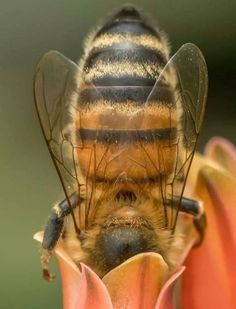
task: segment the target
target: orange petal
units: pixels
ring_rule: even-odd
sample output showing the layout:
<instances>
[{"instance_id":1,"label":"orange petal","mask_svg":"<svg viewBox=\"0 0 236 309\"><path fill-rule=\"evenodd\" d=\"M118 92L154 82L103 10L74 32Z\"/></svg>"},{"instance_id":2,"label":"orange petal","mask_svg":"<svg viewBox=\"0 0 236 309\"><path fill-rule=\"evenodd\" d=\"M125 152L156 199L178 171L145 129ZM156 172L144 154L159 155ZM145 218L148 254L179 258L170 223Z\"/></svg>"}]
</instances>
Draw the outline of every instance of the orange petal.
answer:
<instances>
[{"instance_id":1,"label":"orange petal","mask_svg":"<svg viewBox=\"0 0 236 309\"><path fill-rule=\"evenodd\" d=\"M113 309L112 304L107 290L104 284L100 278L90 269L85 265L81 264L81 272L78 267L71 259L59 241L54 251L59 264L60 272L62 280L63 302L63 309ZM37 241L42 242L43 236L43 232L39 232L34 235L34 237Z\"/></svg>"},{"instance_id":2,"label":"orange petal","mask_svg":"<svg viewBox=\"0 0 236 309\"><path fill-rule=\"evenodd\" d=\"M71 259L60 244L58 244L55 250L55 253L59 264L62 281L63 295L63 309L112 309L112 304L109 295L105 286L99 277L89 268L85 265L81 263L81 273L78 267Z\"/></svg>"},{"instance_id":3,"label":"orange petal","mask_svg":"<svg viewBox=\"0 0 236 309\"><path fill-rule=\"evenodd\" d=\"M124 308L141 309L139 308L152 309L155 307L156 301L161 288L166 280L168 275L168 267L161 256L159 254L150 252L136 255L111 271L103 278L103 281L107 287L113 303L113 308L117 309Z\"/></svg>"},{"instance_id":4,"label":"orange petal","mask_svg":"<svg viewBox=\"0 0 236 309\"><path fill-rule=\"evenodd\" d=\"M226 139L219 137L214 137L207 143L205 151L206 156L215 161L228 171L234 175L236 176L236 147Z\"/></svg>"},{"instance_id":5,"label":"orange petal","mask_svg":"<svg viewBox=\"0 0 236 309\"><path fill-rule=\"evenodd\" d=\"M82 274L80 283L77 287L77 300L73 307L67 309L112 309L113 307L107 290L105 286L99 277L89 268L85 265L81 263L82 270ZM66 309L66 307L63 308Z\"/></svg>"},{"instance_id":6,"label":"orange petal","mask_svg":"<svg viewBox=\"0 0 236 309\"><path fill-rule=\"evenodd\" d=\"M63 303L63 308L66 309L72 309L76 308L75 306L78 296L78 288L80 284L81 280L81 274L77 266L76 265L67 254L63 247L59 241L55 249L55 254L57 258L60 269L62 280ZM44 232L40 231L33 236L33 238L41 243L42 243L43 239L43 233Z\"/></svg>"},{"instance_id":7,"label":"orange petal","mask_svg":"<svg viewBox=\"0 0 236 309\"><path fill-rule=\"evenodd\" d=\"M187 269L183 277L182 294L182 309L222 308L227 309L236 308L236 296L235 292L236 282L236 270L235 266L236 254L236 231L235 227L236 217L236 179L232 177L230 173L224 173L224 169L218 170L212 167L205 166L199 175L197 185L196 193L204 202L208 223L205 238L202 245L199 248L192 250L185 264Z\"/></svg>"},{"instance_id":8,"label":"orange petal","mask_svg":"<svg viewBox=\"0 0 236 309\"><path fill-rule=\"evenodd\" d=\"M60 244L58 244L55 250L56 257L58 261L62 281L63 303L63 308L66 309L72 309L76 308L76 304L78 297L78 290L81 283L81 279L82 275L77 266L71 259Z\"/></svg>"},{"instance_id":9,"label":"orange petal","mask_svg":"<svg viewBox=\"0 0 236 309\"><path fill-rule=\"evenodd\" d=\"M185 269L185 267L180 267L168 280L163 287L160 293L155 309L175 309L176 307L176 303L174 295L175 282L176 283L178 279L184 271Z\"/></svg>"}]
</instances>

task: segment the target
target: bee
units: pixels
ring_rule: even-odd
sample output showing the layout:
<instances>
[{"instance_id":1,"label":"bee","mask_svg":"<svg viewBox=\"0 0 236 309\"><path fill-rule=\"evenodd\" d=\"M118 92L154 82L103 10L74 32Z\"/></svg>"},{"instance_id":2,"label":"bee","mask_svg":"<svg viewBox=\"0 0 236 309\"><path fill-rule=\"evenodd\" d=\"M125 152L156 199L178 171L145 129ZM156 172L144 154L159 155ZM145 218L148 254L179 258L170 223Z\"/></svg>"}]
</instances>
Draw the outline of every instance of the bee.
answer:
<instances>
[{"instance_id":1,"label":"bee","mask_svg":"<svg viewBox=\"0 0 236 309\"><path fill-rule=\"evenodd\" d=\"M42 263L44 276L48 279L52 278L48 269L49 259L59 239L72 259L78 266L80 262L87 263L100 277L130 257L143 252L159 252L170 267L174 267L177 256L182 249L181 235L176 232L179 212L191 213L199 224L203 215L199 202L186 198L183 194L188 174L194 154L204 113L208 82L206 62L198 47L190 43L183 45L171 58L169 45L166 35L139 9L125 5L88 36L83 56L78 65L56 51L50 51L43 56L36 69L34 84L34 92L37 112L44 137L51 157L60 179L65 196L64 200L55 205L44 231ZM205 232L202 224L201 233Z\"/></svg>"}]
</instances>

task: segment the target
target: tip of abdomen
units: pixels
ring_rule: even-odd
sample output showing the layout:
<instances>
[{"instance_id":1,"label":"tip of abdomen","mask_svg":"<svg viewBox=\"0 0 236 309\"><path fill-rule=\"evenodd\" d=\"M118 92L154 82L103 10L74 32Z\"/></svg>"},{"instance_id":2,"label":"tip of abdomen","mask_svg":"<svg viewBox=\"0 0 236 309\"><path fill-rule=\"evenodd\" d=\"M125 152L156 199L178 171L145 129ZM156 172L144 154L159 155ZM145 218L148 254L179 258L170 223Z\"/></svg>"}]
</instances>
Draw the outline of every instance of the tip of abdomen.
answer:
<instances>
[{"instance_id":1,"label":"tip of abdomen","mask_svg":"<svg viewBox=\"0 0 236 309\"><path fill-rule=\"evenodd\" d=\"M125 19L132 19L139 20L141 19L141 15L139 11L134 5L130 4L126 4L115 14L114 19L120 20Z\"/></svg>"}]
</instances>

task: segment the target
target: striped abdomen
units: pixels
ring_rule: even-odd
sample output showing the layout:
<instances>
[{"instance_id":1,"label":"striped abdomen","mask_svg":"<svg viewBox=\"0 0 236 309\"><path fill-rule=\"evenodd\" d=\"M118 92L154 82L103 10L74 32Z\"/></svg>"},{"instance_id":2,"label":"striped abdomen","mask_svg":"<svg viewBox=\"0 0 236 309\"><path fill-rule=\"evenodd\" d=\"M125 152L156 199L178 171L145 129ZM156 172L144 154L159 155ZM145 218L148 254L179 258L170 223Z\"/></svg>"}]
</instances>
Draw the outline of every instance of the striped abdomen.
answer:
<instances>
[{"instance_id":1,"label":"striped abdomen","mask_svg":"<svg viewBox=\"0 0 236 309\"><path fill-rule=\"evenodd\" d=\"M174 102L174 98L171 71L167 70L162 77L157 89L149 96L161 72L167 63L169 55L167 44L161 33L146 22L138 11L134 8L126 7L120 11L102 27L96 33L87 46L80 76L78 103L77 126L77 138L83 142L83 151L79 152L80 163L84 172L88 172L100 179L113 180L123 172L133 179L142 181L157 177L161 173L170 173L173 167L174 149L170 144L176 137L178 119ZM160 154L160 146L168 146ZM164 156L166 162L169 162L169 166L160 158ZM96 161L94 168L89 164ZM91 153L91 146L97 144L94 147Z\"/></svg>"}]
</instances>

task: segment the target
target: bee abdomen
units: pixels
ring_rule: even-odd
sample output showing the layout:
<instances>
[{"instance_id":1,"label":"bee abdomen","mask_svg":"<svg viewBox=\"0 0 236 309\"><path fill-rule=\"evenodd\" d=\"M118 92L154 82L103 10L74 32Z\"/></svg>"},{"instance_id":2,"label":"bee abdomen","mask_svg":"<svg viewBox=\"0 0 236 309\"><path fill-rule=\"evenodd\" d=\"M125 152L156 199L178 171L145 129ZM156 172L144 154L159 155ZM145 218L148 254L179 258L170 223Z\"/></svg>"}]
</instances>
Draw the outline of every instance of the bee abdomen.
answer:
<instances>
[{"instance_id":1,"label":"bee abdomen","mask_svg":"<svg viewBox=\"0 0 236 309\"><path fill-rule=\"evenodd\" d=\"M173 88L171 82L171 73L168 69L162 74L164 68L168 62L169 52L165 38L159 30L148 23L138 10L134 8L123 8L98 30L89 43L81 67L82 71L78 92L78 107L76 116L77 128L75 138L84 148L78 152L79 161L83 173L87 173L89 179L112 181L125 171L128 179L133 179L138 182L143 182L152 179L159 180L160 175L168 175L173 171L175 147L168 147L176 142L177 130L177 118ZM89 158L92 147L95 147L98 166L95 171L91 168ZM167 150L164 156L170 158L165 166L160 164L161 159L158 153L158 147ZM158 170L153 171L153 165L158 166ZM158 88L154 86L158 79ZM146 148L140 150L140 145ZM123 163L118 165L116 161Z\"/></svg>"},{"instance_id":2,"label":"bee abdomen","mask_svg":"<svg viewBox=\"0 0 236 309\"><path fill-rule=\"evenodd\" d=\"M117 96L118 91L117 87L123 87L119 93L118 100L129 101L140 101L145 102L158 77L166 64L168 60L168 49L165 40L157 29L149 25L144 19L139 11L132 7L125 7L114 16L98 30L89 46L89 51L83 65L83 82L88 85L93 85L100 88L111 87L109 91L111 95L110 101ZM167 101L169 96L168 89L164 89ZM124 90L126 90L127 97L124 97Z\"/></svg>"}]
</instances>

